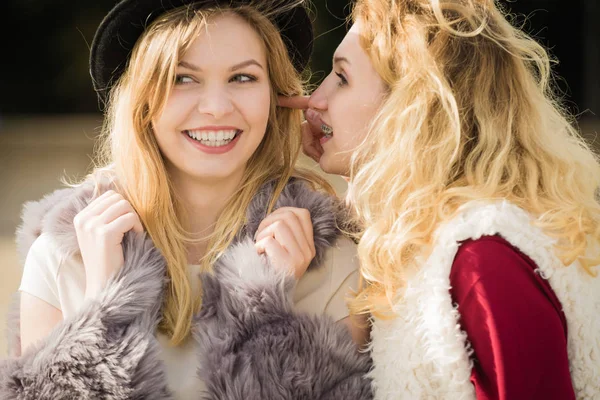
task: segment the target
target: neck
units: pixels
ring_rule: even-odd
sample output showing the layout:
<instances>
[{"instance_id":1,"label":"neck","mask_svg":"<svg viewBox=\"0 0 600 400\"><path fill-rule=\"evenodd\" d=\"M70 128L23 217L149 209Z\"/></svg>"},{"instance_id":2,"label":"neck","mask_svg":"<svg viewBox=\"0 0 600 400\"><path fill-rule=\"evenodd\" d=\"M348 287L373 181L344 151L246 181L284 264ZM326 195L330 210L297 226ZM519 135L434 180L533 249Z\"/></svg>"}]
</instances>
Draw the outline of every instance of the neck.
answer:
<instances>
[{"instance_id":1,"label":"neck","mask_svg":"<svg viewBox=\"0 0 600 400\"><path fill-rule=\"evenodd\" d=\"M171 177L175 189L186 213L185 227L194 239L199 239L197 243L191 245L188 251L188 259L190 263L196 264L206 252L208 241L207 237L212 234L218 217L231 197L240 186L243 176L243 170L241 173L223 178L208 179L192 177L188 175L172 172Z\"/></svg>"}]
</instances>

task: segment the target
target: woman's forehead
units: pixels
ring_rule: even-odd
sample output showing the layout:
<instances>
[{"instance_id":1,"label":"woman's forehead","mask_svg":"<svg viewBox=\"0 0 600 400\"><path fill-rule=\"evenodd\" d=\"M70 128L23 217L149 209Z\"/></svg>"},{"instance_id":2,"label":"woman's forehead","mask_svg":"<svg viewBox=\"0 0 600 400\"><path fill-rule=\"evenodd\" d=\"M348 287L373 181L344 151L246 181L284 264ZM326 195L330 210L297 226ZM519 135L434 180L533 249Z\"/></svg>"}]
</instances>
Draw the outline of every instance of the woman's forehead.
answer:
<instances>
[{"instance_id":1,"label":"woman's forehead","mask_svg":"<svg viewBox=\"0 0 600 400\"><path fill-rule=\"evenodd\" d=\"M183 55L181 59L200 68L212 66L224 66L231 68L252 59L263 68L266 68L266 51L264 43L259 34L249 23L240 16L230 13L224 13L215 16L206 22L205 26L199 32Z\"/></svg>"}]
</instances>

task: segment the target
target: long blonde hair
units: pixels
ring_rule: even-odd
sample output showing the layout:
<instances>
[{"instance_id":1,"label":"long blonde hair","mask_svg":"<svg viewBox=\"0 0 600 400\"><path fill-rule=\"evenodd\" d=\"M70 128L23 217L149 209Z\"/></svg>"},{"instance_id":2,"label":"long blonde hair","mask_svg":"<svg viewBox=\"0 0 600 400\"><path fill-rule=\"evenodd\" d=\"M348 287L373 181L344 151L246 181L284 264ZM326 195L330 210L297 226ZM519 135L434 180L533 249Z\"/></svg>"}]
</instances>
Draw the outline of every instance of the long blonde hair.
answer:
<instances>
[{"instance_id":1,"label":"long blonde hair","mask_svg":"<svg viewBox=\"0 0 600 400\"><path fill-rule=\"evenodd\" d=\"M325 181L314 174L294 169L300 149L300 134L301 112L285 108L276 108L277 94L296 95L304 93L301 78L293 66L279 31L269 18L285 10L278 0L259 2L255 5L202 9L187 7L178 8L160 17L150 25L136 44L125 72L112 90L103 130L103 139L98 155L97 170L91 175L96 176L106 170L115 177L121 191L137 212L154 243L161 251L166 260L170 284L167 289L160 330L171 337L171 344L178 345L190 334L192 317L201 305L200 298L193 298L187 271L187 246L196 240L187 232L183 223L185 216L183 208L169 179L165 165L152 129L152 120L162 111L173 84L178 61L204 29L209 20L223 13L232 13L241 17L256 30L264 43L268 64L268 73L272 88L269 121L264 139L248 162L241 184L219 216L208 244L208 252L201 262L201 271L209 271L215 261L231 243L235 235L244 226L246 209L258 189L268 181L277 180L269 211L291 176L298 176L312 183L313 187L329 189ZM303 3L299 0L294 3L286 2L288 8Z\"/></svg>"},{"instance_id":2,"label":"long blonde hair","mask_svg":"<svg viewBox=\"0 0 600 400\"><path fill-rule=\"evenodd\" d=\"M600 163L573 126L573 119L562 106L553 88L550 58L545 49L526 34L509 23L505 14L493 0L359 0L353 11L353 19L362 23L361 43L379 74L389 87L389 93L372 124L366 139L353 158L350 197L365 228L358 249L365 284L351 306L355 312L370 312L381 316L388 315L398 291L404 284L406 269L416 265L415 258L431 249L435 229L456 214L458 207L472 200L507 199L535 216L535 223L549 235L559 239L556 254L566 266L577 260L591 275L600 258L584 258L589 244L600 240L600 206L597 195L600 184Z\"/></svg>"}]
</instances>

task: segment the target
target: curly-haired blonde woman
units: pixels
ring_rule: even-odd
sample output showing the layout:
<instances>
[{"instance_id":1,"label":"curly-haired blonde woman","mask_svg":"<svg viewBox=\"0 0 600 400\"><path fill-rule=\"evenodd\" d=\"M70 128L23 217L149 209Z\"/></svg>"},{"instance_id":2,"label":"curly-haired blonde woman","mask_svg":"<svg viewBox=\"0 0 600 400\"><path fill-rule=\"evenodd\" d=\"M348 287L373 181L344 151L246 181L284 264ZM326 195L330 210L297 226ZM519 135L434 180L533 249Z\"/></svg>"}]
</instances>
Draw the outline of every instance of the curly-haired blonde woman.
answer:
<instances>
[{"instance_id":1,"label":"curly-haired blonde woman","mask_svg":"<svg viewBox=\"0 0 600 400\"><path fill-rule=\"evenodd\" d=\"M333 70L308 102L305 152L320 162L324 171L350 176L349 198L365 226L359 248L364 285L353 305L356 311L373 315L371 352L375 364L371 374L377 399L600 399L600 289L598 244L600 239L600 163L572 125L572 120L553 93L549 55L539 44L509 23L503 10L492 0L358 0L353 13L354 24L334 56Z\"/></svg>"}]
</instances>

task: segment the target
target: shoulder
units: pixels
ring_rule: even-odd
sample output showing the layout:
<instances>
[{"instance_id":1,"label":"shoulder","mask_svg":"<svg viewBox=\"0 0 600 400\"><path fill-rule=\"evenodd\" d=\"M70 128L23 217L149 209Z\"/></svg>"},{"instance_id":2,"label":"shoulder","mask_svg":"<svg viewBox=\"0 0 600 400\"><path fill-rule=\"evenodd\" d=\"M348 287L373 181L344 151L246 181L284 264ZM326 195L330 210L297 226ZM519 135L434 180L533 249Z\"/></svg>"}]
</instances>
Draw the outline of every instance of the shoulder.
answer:
<instances>
[{"instance_id":1,"label":"shoulder","mask_svg":"<svg viewBox=\"0 0 600 400\"><path fill-rule=\"evenodd\" d=\"M466 295L475 287L499 288L503 285L508 285L513 288L518 287L535 287L544 283L542 279L536 272L538 268L536 263L499 235L486 236L476 239L469 239L461 243L453 262L450 274L450 281L453 293L459 300Z\"/></svg>"},{"instance_id":2,"label":"shoulder","mask_svg":"<svg viewBox=\"0 0 600 400\"><path fill-rule=\"evenodd\" d=\"M487 262L496 261L500 259L506 261L510 260L517 261L523 260L532 264L534 262L499 235L491 235L473 239L468 239L460 243L453 265L457 267L484 268Z\"/></svg>"},{"instance_id":3,"label":"shoulder","mask_svg":"<svg viewBox=\"0 0 600 400\"><path fill-rule=\"evenodd\" d=\"M16 232L17 251L23 263L34 241L43 234L49 234L56 239L55 243L59 244L64 251L75 255L78 251L78 244L75 237L73 222L76 215L82 210L96 197L110 189L114 189L113 183L87 181L77 186L56 190L38 201L32 201L24 204L21 216L22 220Z\"/></svg>"},{"instance_id":4,"label":"shoulder","mask_svg":"<svg viewBox=\"0 0 600 400\"><path fill-rule=\"evenodd\" d=\"M32 244L28 252L27 256L27 260L31 259L31 258L39 260L45 260L52 264L60 264L62 257L60 253L60 250L55 238L51 234L47 233L43 233L35 239Z\"/></svg>"},{"instance_id":5,"label":"shoulder","mask_svg":"<svg viewBox=\"0 0 600 400\"><path fill-rule=\"evenodd\" d=\"M26 292L42 299L59 309L61 308L58 298L57 287L57 283L59 272L63 263L63 260L59 253L55 240L48 234L42 234L34 240L26 256L21 277L21 284L19 290Z\"/></svg>"},{"instance_id":6,"label":"shoulder","mask_svg":"<svg viewBox=\"0 0 600 400\"><path fill-rule=\"evenodd\" d=\"M25 267L35 266L37 270L42 269L51 272L54 278L58 278L59 273L62 275L67 274L74 269L79 271L81 264L73 255L67 253L56 237L48 233L42 233L32 244L27 254L25 262Z\"/></svg>"}]
</instances>

